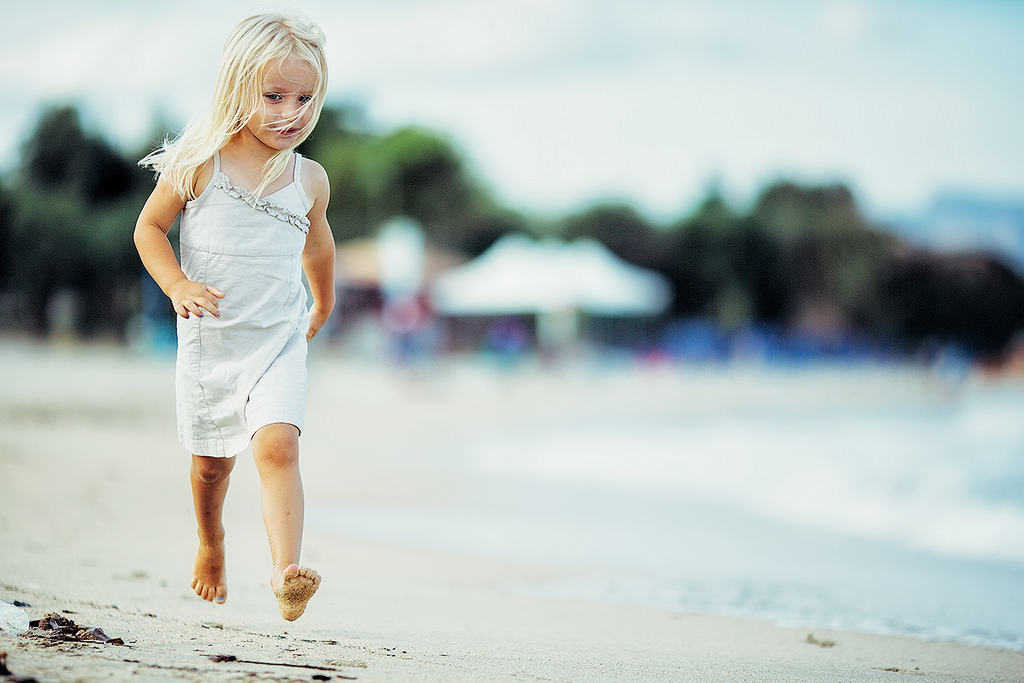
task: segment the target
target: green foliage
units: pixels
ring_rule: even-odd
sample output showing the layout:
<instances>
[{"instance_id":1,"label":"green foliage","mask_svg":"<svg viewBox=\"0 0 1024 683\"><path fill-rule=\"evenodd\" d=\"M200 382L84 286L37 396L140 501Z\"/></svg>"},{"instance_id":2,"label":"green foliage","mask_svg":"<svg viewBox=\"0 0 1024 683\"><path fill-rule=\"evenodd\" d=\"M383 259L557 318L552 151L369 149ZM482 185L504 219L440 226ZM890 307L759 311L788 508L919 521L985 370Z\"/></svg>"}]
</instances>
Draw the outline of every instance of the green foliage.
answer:
<instances>
[{"instance_id":1,"label":"green foliage","mask_svg":"<svg viewBox=\"0 0 1024 683\"><path fill-rule=\"evenodd\" d=\"M655 264L663 237L660 231L651 224L631 206L620 204L604 204L589 208L582 212L568 217L563 222L559 232L566 239L592 238L604 244L608 249L621 258L632 263L648 266Z\"/></svg>"},{"instance_id":2,"label":"green foliage","mask_svg":"<svg viewBox=\"0 0 1024 683\"><path fill-rule=\"evenodd\" d=\"M800 325L809 311L832 311L841 332L863 332L912 348L929 340L957 343L980 353L996 353L1024 327L1024 280L991 258L941 259L917 251L909 258L897 240L864 220L849 189L842 186L806 187L784 182L765 188L749 212L737 212L713 191L694 212L665 226L657 225L626 204L599 204L539 228L536 222L497 202L447 136L412 126L381 134L370 131L354 109L326 108L316 131L299 150L322 164L330 175L332 198L327 214L337 241L373 236L386 220L403 215L421 224L431 244L476 256L504 233L542 231L571 239L587 237L601 241L622 259L664 274L676 295L669 316L710 318L727 330L758 322L782 327ZM77 328L84 334L120 334L136 311L141 268L131 237L137 215L153 185L151 174L83 127L73 107L56 107L44 113L24 147L21 165L0 182L0 301L5 307L4 326L47 333L50 303L71 293L78 303Z\"/></svg>"},{"instance_id":3,"label":"green foliage","mask_svg":"<svg viewBox=\"0 0 1024 683\"><path fill-rule=\"evenodd\" d=\"M371 235L388 219L399 216L409 217L419 223L430 240L441 247L472 252L497 226L509 224L512 215L498 206L468 170L461 155L446 137L415 127L403 128L381 136L351 133L339 127L318 135L316 145L317 160L329 170L332 194L328 217L338 241Z\"/></svg>"},{"instance_id":4,"label":"green foliage","mask_svg":"<svg viewBox=\"0 0 1024 683\"><path fill-rule=\"evenodd\" d=\"M24 148L22 161L5 193L9 205L3 230L4 256L0 271L0 290L6 292L10 307L7 323L44 335L48 330L47 306L51 299L60 291L76 292L80 305L77 326L84 334L117 333L132 314L131 298L141 269L130 235L149 182L146 174L102 140L85 134L75 110L64 106L45 112Z\"/></svg>"},{"instance_id":5,"label":"green foliage","mask_svg":"<svg viewBox=\"0 0 1024 683\"><path fill-rule=\"evenodd\" d=\"M716 320L728 330L750 322L781 322L788 311L792 292L788 288L787 270L780 244L757 220L733 212L718 195L712 195L705 200L694 214L675 226L664 252L667 260L664 269L674 283L676 290L675 312L680 315L708 317Z\"/></svg>"},{"instance_id":6,"label":"green foliage","mask_svg":"<svg viewBox=\"0 0 1024 683\"><path fill-rule=\"evenodd\" d=\"M797 316L803 306L824 303L835 307L856 326L873 330L881 320L876 297L880 266L897 241L873 227L861 215L851 192L845 186L802 187L789 183L779 183L768 188L759 196L750 216L778 246L788 277L785 287L794 295L789 316Z\"/></svg>"},{"instance_id":7,"label":"green foliage","mask_svg":"<svg viewBox=\"0 0 1024 683\"><path fill-rule=\"evenodd\" d=\"M102 139L87 135L81 126L77 111L70 107L57 107L46 112L40 120L35 131L23 148L21 171L21 180L25 185L52 192L71 193L77 194L89 205L118 201L139 190L143 176L135 164L125 158Z\"/></svg>"},{"instance_id":8,"label":"green foliage","mask_svg":"<svg viewBox=\"0 0 1024 683\"><path fill-rule=\"evenodd\" d=\"M911 349L921 344L955 344L968 351L989 358L997 357L1024 328L1024 291L1020 276L998 261L982 254L929 255L919 251L905 250L890 255L883 265L879 286L880 299L885 307L879 330Z\"/></svg>"}]
</instances>

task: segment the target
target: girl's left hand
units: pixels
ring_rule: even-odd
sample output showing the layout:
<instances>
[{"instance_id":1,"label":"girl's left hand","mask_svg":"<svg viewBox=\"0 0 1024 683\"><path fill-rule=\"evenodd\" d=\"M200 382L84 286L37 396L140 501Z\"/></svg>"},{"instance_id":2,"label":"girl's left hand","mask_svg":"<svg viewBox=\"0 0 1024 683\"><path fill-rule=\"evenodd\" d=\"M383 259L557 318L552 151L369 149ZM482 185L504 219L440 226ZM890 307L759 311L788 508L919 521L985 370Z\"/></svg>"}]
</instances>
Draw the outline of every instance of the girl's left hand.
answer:
<instances>
[{"instance_id":1,"label":"girl's left hand","mask_svg":"<svg viewBox=\"0 0 1024 683\"><path fill-rule=\"evenodd\" d=\"M330 311L323 311L317 303L314 303L309 312L309 327L305 337L308 343L321 329L330 315Z\"/></svg>"}]
</instances>

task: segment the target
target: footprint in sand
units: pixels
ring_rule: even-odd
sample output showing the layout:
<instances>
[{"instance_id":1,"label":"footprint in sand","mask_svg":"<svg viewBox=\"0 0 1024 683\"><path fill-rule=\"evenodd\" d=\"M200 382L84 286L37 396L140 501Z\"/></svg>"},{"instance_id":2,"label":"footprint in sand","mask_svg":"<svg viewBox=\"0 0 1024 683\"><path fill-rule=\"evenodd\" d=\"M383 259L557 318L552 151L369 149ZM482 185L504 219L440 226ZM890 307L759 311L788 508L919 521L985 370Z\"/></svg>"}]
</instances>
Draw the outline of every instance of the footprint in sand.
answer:
<instances>
[{"instance_id":1,"label":"footprint in sand","mask_svg":"<svg viewBox=\"0 0 1024 683\"><path fill-rule=\"evenodd\" d=\"M274 593L277 598L281 615L285 620L293 621L299 618L303 613L309 600L317 590L320 584L321 578L317 572L311 569L299 567L292 563L284 570L280 586L274 587Z\"/></svg>"}]
</instances>

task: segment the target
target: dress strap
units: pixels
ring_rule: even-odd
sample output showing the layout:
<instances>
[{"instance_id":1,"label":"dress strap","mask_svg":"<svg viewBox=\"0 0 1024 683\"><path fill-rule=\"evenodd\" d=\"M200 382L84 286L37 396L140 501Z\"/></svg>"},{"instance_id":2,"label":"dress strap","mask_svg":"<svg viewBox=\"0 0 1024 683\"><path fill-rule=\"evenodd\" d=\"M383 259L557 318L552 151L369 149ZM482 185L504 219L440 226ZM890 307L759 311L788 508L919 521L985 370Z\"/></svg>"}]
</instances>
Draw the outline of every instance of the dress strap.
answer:
<instances>
[{"instance_id":1,"label":"dress strap","mask_svg":"<svg viewBox=\"0 0 1024 683\"><path fill-rule=\"evenodd\" d=\"M213 173L215 174L219 173L220 169L220 163L219 150L214 152L213 158L214 164Z\"/></svg>"},{"instance_id":2,"label":"dress strap","mask_svg":"<svg viewBox=\"0 0 1024 683\"><path fill-rule=\"evenodd\" d=\"M307 211L312 208L312 204L309 200L306 194L303 186L301 182L300 168L302 157L299 153L294 152L293 184L305 210Z\"/></svg>"}]
</instances>

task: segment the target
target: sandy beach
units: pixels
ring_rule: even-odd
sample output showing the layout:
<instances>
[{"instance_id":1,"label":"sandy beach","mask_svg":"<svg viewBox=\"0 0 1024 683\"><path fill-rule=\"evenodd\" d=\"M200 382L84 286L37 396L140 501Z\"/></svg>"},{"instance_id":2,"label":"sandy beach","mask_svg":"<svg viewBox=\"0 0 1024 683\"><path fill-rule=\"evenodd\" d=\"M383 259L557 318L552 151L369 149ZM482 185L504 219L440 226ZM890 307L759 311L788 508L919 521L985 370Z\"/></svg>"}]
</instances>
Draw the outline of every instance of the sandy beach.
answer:
<instances>
[{"instance_id":1,"label":"sandy beach","mask_svg":"<svg viewBox=\"0 0 1024 683\"><path fill-rule=\"evenodd\" d=\"M152 680L217 681L261 680L456 681L1024 681L1024 652L886 636L774 625L764 622L540 596L519 588L577 578L575 569L334 531L307 521L302 561L322 573L323 586L297 623L281 621L269 587L269 556L259 511L259 487L252 461L241 457L233 475L226 509L228 601L223 607L202 602L188 588L196 531L187 478L189 461L174 437L173 361L110 347L46 347L7 341L0 348L0 600L24 602L32 620L54 612L124 640L124 645L58 641L35 628L20 636L0 633L11 680L68 681ZM321 353L311 359L310 408L301 446L307 508L320 510L337 502L383 510L395 505L435 514L480 487L479 474L458 465L458 444L468 431L534 428L554 421L678 407L687 388L657 376L622 373L599 377L576 372L506 374L453 367L440 371L443 377L410 375ZM711 410L715 398L706 394L689 409Z\"/></svg>"}]
</instances>

